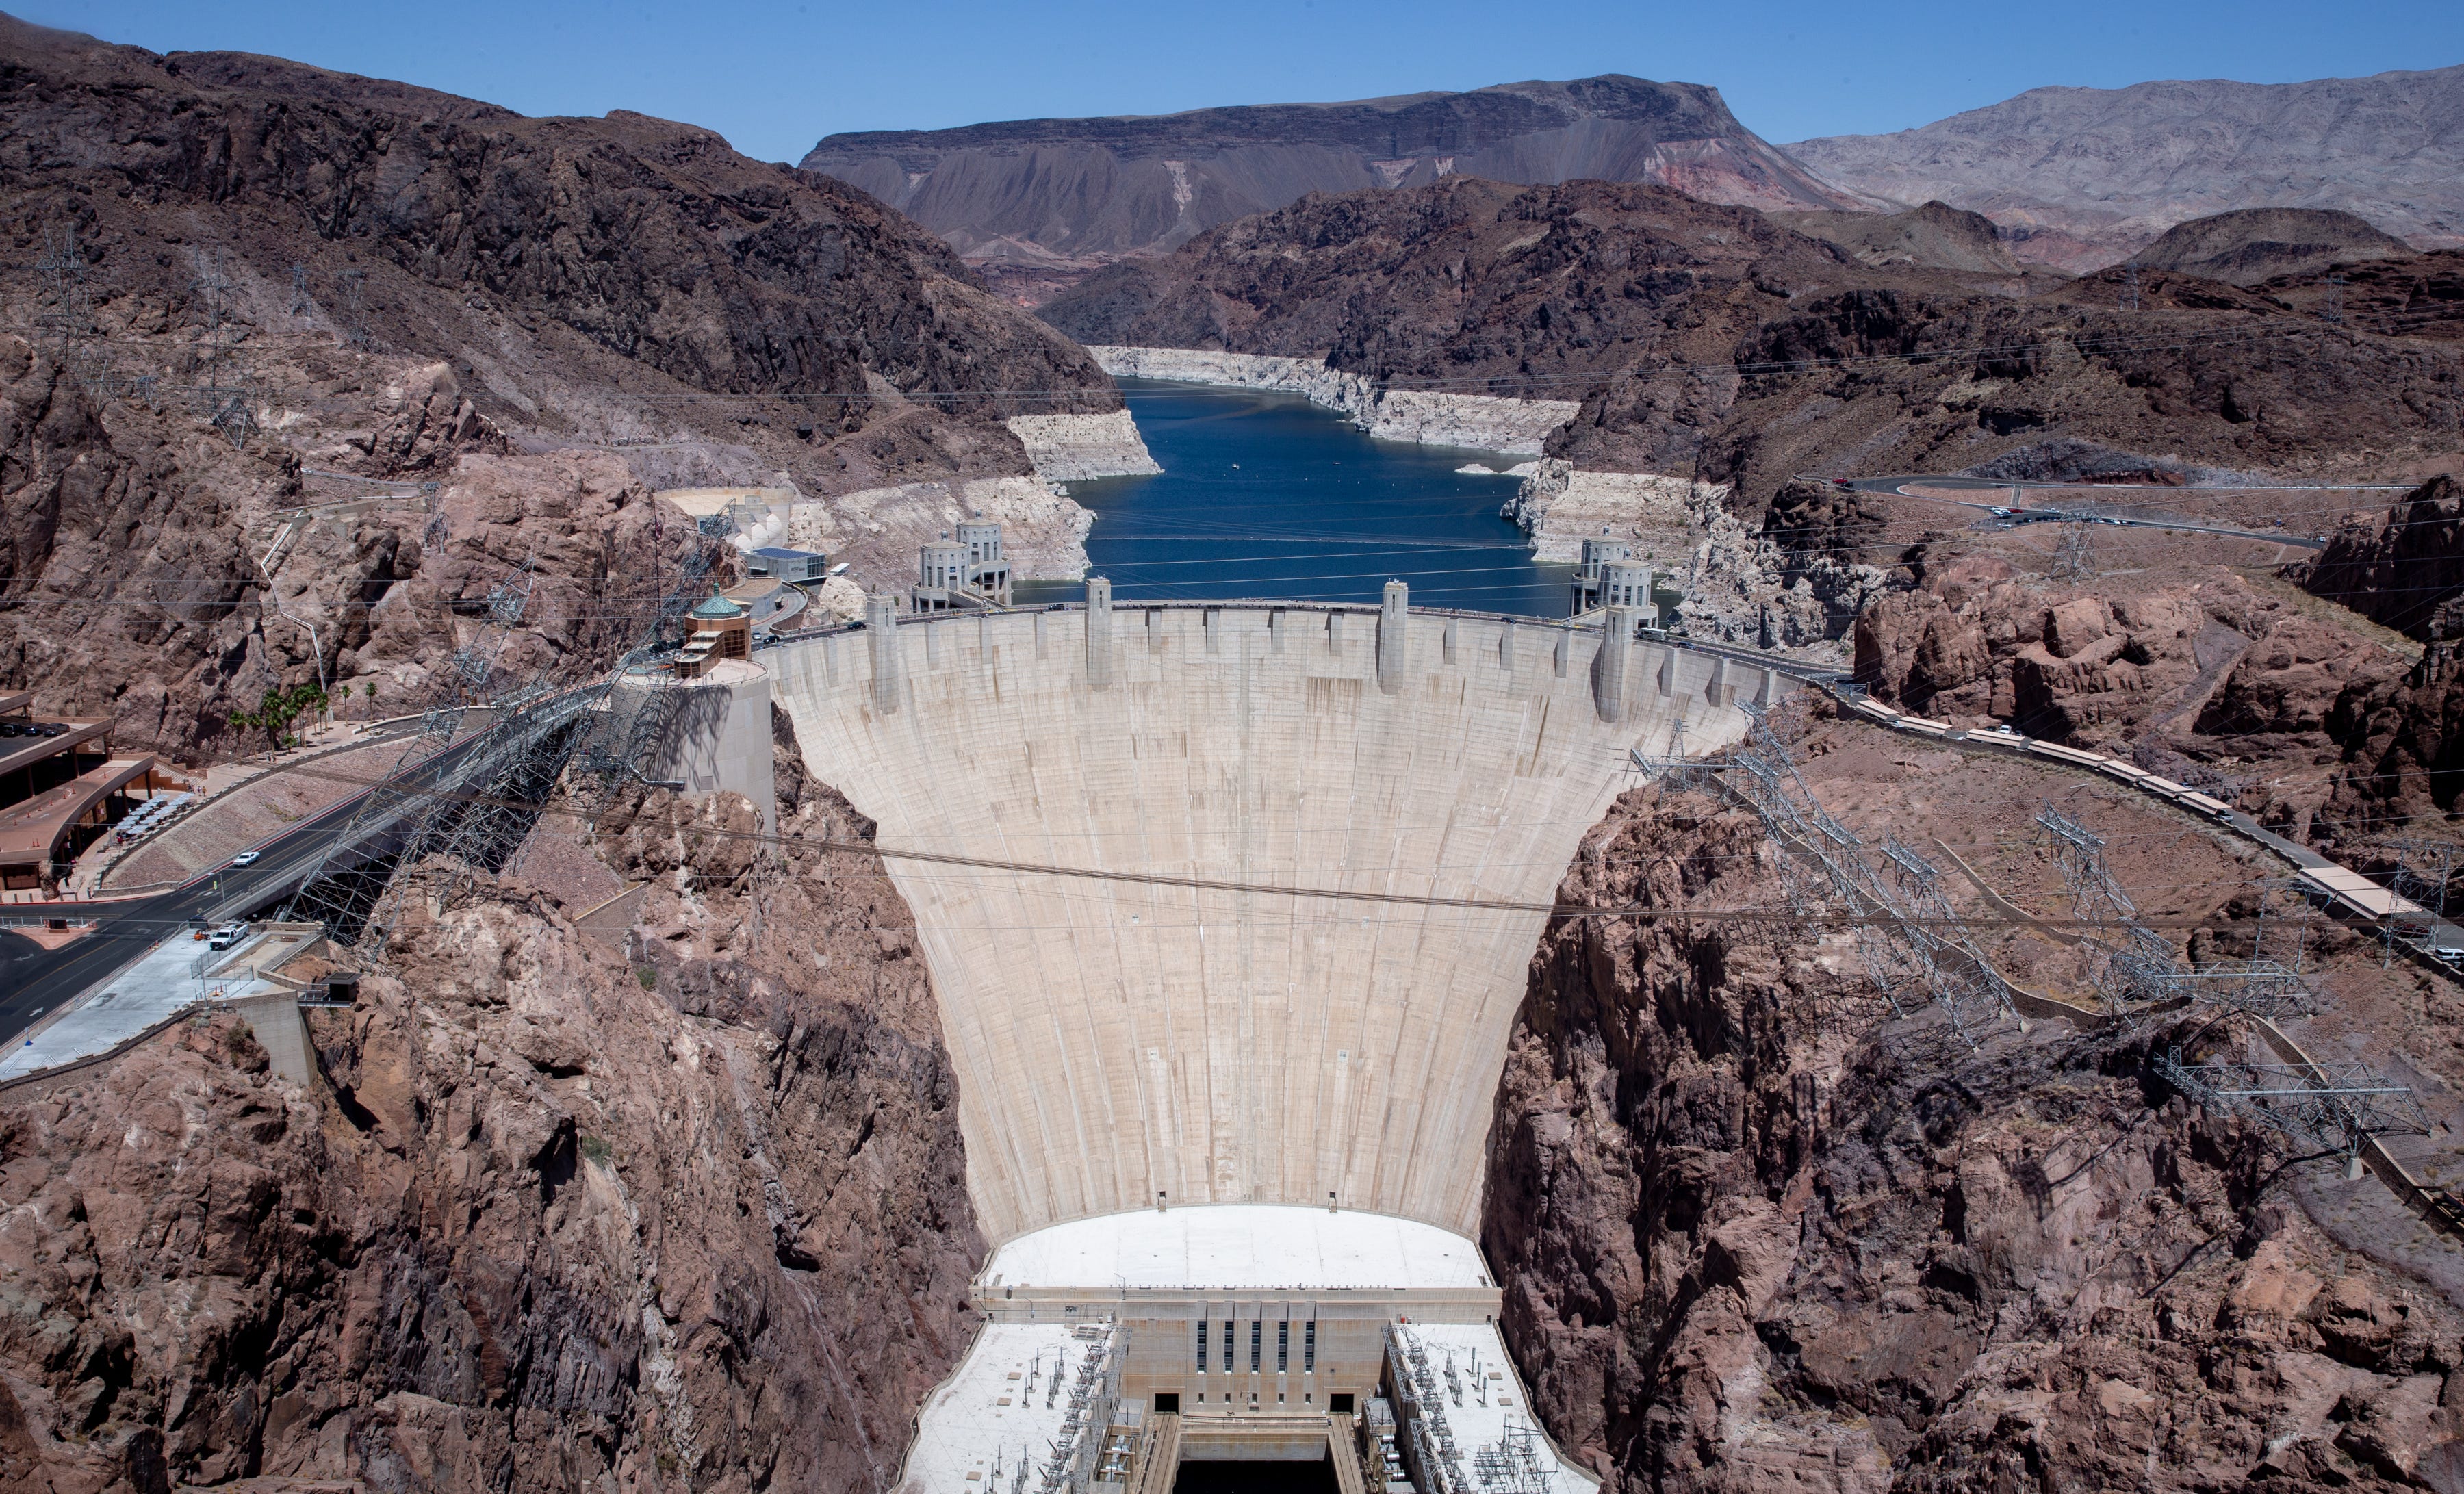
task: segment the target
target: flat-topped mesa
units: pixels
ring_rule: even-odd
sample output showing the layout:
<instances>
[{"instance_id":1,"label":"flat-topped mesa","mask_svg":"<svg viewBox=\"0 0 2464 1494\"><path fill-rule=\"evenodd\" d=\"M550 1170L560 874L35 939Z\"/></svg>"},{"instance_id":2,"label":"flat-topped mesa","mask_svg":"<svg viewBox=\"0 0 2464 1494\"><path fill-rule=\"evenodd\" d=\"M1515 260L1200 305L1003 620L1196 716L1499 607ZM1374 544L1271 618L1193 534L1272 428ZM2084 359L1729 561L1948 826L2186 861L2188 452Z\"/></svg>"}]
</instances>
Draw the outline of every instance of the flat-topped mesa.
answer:
<instances>
[{"instance_id":1,"label":"flat-topped mesa","mask_svg":"<svg viewBox=\"0 0 2464 1494\"><path fill-rule=\"evenodd\" d=\"M1061 1221L1170 1203L1276 1202L1377 1210L1468 1234L1478 1218L1483 1142L1527 963L1566 864L1630 774L1629 750L1711 749L1743 734L1737 700L1772 699L1793 682L1740 661L1629 637L1602 670L1598 627L1411 610L1398 584L1378 608L1282 604L1119 604L1099 578L1086 608L896 618L877 605L863 634L830 634L769 650L764 660L806 754L879 828L879 846L913 906L957 1066L972 1191L988 1236L999 1241Z\"/></svg>"}]
</instances>

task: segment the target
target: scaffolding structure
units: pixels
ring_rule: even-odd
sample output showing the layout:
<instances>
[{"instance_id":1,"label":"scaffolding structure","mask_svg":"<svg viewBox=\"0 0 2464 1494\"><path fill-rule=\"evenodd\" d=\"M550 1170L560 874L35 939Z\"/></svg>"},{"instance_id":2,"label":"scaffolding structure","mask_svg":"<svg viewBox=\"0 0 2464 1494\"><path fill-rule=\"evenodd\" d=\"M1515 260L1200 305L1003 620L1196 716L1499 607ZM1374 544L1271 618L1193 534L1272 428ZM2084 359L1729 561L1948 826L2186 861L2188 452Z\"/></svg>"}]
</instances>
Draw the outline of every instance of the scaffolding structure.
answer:
<instances>
[{"instance_id":1,"label":"scaffolding structure","mask_svg":"<svg viewBox=\"0 0 2464 1494\"><path fill-rule=\"evenodd\" d=\"M1740 701L1750 723L1749 747L1731 753L1731 765L1744 771L1740 782L1726 785L1754 808L1779 853L1782 891L1798 922L1846 920L1854 929L1860 960L1897 1016L1909 1015L1901 994L1921 993L1972 1047L1991 1024L2015 1015L2009 986L1966 933L1965 922L1941 888L1941 871L1920 854L1893 839L1879 849L1879 867L1860 840L1827 812L1801 778L1789 744L1772 729L1767 710Z\"/></svg>"},{"instance_id":2,"label":"scaffolding structure","mask_svg":"<svg viewBox=\"0 0 2464 1494\"><path fill-rule=\"evenodd\" d=\"M2170 941L2145 925L2133 900L2111 870L2104 856L2104 841L2079 822L2046 803L2035 819L2061 869L2075 917L2095 926L2091 983L2108 1012L2132 1025L2151 1012L2199 1001L2272 1019L2315 1013L2316 996L2294 969L2265 957L2212 960L2195 967L2186 962ZM2263 892L2261 932L2257 943L2264 943Z\"/></svg>"},{"instance_id":3,"label":"scaffolding structure","mask_svg":"<svg viewBox=\"0 0 2464 1494\"><path fill-rule=\"evenodd\" d=\"M2350 1173L2357 1174L2361 1153L2374 1137L2389 1133L2429 1134L2429 1117L2410 1088L2392 1083L2368 1064L2350 1062L2283 1065L2212 1060L2197 1065L2184 1064L2177 1046L2152 1061L2157 1075L2186 1097L2211 1111L2240 1114L2314 1150L2343 1153Z\"/></svg>"}]
</instances>

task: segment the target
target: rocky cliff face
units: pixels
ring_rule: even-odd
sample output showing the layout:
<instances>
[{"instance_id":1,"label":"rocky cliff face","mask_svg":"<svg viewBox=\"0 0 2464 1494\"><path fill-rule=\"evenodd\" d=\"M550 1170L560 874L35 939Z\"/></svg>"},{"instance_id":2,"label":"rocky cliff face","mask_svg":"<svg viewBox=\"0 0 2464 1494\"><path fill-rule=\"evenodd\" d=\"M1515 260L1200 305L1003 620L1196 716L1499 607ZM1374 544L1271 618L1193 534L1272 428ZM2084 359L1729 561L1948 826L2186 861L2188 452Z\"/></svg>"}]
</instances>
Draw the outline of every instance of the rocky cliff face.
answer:
<instances>
[{"instance_id":1,"label":"rocky cliff face","mask_svg":"<svg viewBox=\"0 0 2464 1494\"><path fill-rule=\"evenodd\" d=\"M0 1484L32 1490L154 1489L248 1480L395 1489L886 1488L894 1481L913 1409L966 1345L965 1286L983 1255L965 1190L953 1079L905 905L871 857L796 844L871 830L835 793L806 780L790 748L779 761L784 847L757 850L752 806L732 795L694 805L653 792L601 822L605 868L652 885L627 948L583 934L552 892L512 880L439 915L415 894L386 974L366 980L358 1008L310 1019L329 1089L279 1086L248 1032L229 1019L178 1029L121 1061L0 1106Z\"/></svg>"},{"instance_id":2,"label":"rocky cliff face","mask_svg":"<svg viewBox=\"0 0 2464 1494\"><path fill-rule=\"evenodd\" d=\"M710 133L620 112L604 120L527 120L480 103L258 57L191 53L169 58L0 20L0 231L12 236L0 285L40 331L33 343L0 343L8 560L0 677L42 686L44 709L122 709L132 744L195 754L223 738L222 719L277 684L377 684L382 701L453 647L453 630L394 594L449 548L478 545L500 581L526 559L611 612L642 610L596 582L672 574L687 516L650 509L655 488L737 483L792 488L812 503L922 483L1031 475L1009 417L1117 414L1118 396L1079 348L989 295L940 242L841 183L739 158ZM945 517L924 506L874 500L832 547L867 581L900 578ZM660 560L625 550L636 529L655 531ZM320 516L275 546L291 512L310 505ZM357 657L368 634L386 635L376 671Z\"/></svg>"},{"instance_id":3,"label":"rocky cliff face","mask_svg":"<svg viewBox=\"0 0 2464 1494\"><path fill-rule=\"evenodd\" d=\"M1035 295L1115 258L1164 253L1217 223L1283 208L1309 193L1416 187L1461 176L1519 184L1592 179L1659 183L1713 202L1807 209L1859 207L1744 129L1712 88L1611 75L1568 82L1539 82L1340 103L1217 108L1155 117L1004 121L939 131L869 132L823 139L802 165L847 180L948 238L970 261Z\"/></svg>"},{"instance_id":4,"label":"rocky cliff face","mask_svg":"<svg viewBox=\"0 0 2464 1494\"><path fill-rule=\"evenodd\" d=\"M1923 1022L1877 1025L1880 1003L1844 947L1727 922L1571 917L1551 925L1535 957L1495 1115L1484 1244L1506 1290L1505 1330L1546 1422L1612 1491L1925 1488L2442 1486L2464 1462L2453 1411L2464 1316L2437 1293L2341 1248L2286 1197L2259 1138L2207 1119L2138 1079L2145 1045L2183 1034L2089 1035L2051 1022L1970 1056ZM1588 841L1559 895L1569 904L1727 909L1758 904L1772 870L1752 815L1701 796L1633 791Z\"/></svg>"},{"instance_id":5,"label":"rocky cliff face","mask_svg":"<svg viewBox=\"0 0 2464 1494\"><path fill-rule=\"evenodd\" d=\"M1984 216L1930 201L1900 213L1772 210L1771 217L1797 231L1837 245L1859 262L1881 268L1896 266L1941 269L1981 275L1999 275L2020 284L2028 272L2004 244L1994 223Z\"/></svg>"},{"instance_id":6,"label":"rocky cliff face","mask_svg":"<svg viewBox=\"0 0 2464 1494\"><path fill-rule=\"evenodd\" d=\"M2322 611L2306 610L2219 567L2151 585L2139 577L2079 585L2013 576L2007 564L1981 559L1928 568L1919 587L1877 599L1856 618L1856 674L1881 698L1921 714L1970 724L2003 721L2032 736L2095 747L2233 802L2292 836L2334 843L2343 814L2331 808L2338 764L2356 741L2355 704L2389 688L2405 673L2406 659Z\"/></svg>"},{"instance_id":7,"label":"rocky cliff face","mask_svg":"<svg viewBox=\"0 0 2464 1494\"><path fill-rule=\"evenodd\" d=\"M2464 241L2464 66L2286 84L2251 84L2219 80L2149 82L2121 89L2044 88L1900 134L1813 139L1782 147L1834 183L1870 196L1913 206L1930 199L1986 214L2004 227L2020 257L2079 272L2117 263L2177 223L2229 209L2321 209L2353 213L2425 249Z\"/></svg>"},{"instance_id":8,"label":"rocky cliff face","mask_svg":"<svg viewBox=\"0 0 2464 1494\"><path fill-rule=\"evenodd\" d=\"M2431 478L2383 514L2363 511L2348 515L2315 560L2294 572L2305 589L2427 643L2464 638L2464 487L2451 474Z\"/></svg>"}]
</instances>

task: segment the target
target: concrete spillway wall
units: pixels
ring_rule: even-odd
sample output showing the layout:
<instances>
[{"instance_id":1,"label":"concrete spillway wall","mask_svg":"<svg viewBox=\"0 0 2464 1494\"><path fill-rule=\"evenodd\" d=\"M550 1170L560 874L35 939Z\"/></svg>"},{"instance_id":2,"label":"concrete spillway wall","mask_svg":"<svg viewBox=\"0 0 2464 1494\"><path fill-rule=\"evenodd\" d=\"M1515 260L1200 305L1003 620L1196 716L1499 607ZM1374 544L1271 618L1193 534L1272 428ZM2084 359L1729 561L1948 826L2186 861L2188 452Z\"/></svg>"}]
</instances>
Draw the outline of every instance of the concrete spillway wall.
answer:
<instances>
[{"instance_id":1,"label":"concrete spillway wall","mask_svg":"<svg viewBox=\"0 0 2464 1494\"><path fill-rule=\"evenodd\" d=\"M1246 604L959 616L826 637L764 653L810 766L877 822L882 847L1117 873L1118 880L891 858L888 867L915 913L957 1071L972 1191L985 1230L997 1241L1062 1220L1172 1202L1328 1202L1404 1216L1471 1234L1481 1198L1483 1146L1507 1042L1545 912L1335 899L1273 889L1548 904L1580 838L1632 777L1627 749L1665 754L1680 721L1688 752L1741 736L1736 698L1772 697L1791 682L1735 662L1635 640L1600 660L1600 630L1407 611L1396 595L1382 611ZM1208 879L1239 889L1173 886L1170 879Z\"/></svg>"}]
</instances>

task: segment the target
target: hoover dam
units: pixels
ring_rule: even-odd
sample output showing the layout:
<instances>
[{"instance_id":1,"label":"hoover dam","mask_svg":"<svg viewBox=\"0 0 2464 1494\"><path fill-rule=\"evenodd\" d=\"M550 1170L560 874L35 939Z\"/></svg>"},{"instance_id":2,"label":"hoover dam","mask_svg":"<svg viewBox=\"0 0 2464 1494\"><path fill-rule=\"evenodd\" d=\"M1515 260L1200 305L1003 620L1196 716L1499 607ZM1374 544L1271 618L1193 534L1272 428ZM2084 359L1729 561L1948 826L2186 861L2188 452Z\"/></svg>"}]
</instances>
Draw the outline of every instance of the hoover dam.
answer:
<instances>
[{"instance_id":1,"label":"hoover dam","mask_svg":"<svg viewBox=\"0 0 2464 1494\"><path fill-rule=\"evenodd\" d=\"M1771 703L1795 681L1735 657L1640 635L1626 608L1564 623L1412 608L1399 582L1378 606L1218 603L1113 606L1100 579L1081 607L902 617L879 600L865 626L768 650L763 661L807 761L867 815L915 919L956 1066L972 1198L996 1253L975 1287L989 1323L959 1373L924 1409L908 1488L979 1488L1002 1460L1060 1458L1070 1439L1122 1469L1155 1461L1167 1417L1224 1457L1326 1457L1329 1413L1358 1413L1429 1332L1472 1333L1497 1368L1496 1289L1473 1244L1495 1091L1533 947L1571 856L1643 759L1707 751L1745 735L1744 703ZM1019 1388L1077 1346L1086 1405L1128 1417L1114 1440Z\"/></svg>"}]
</instances>

